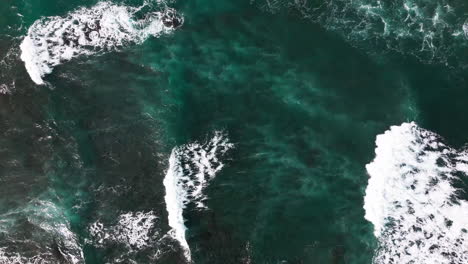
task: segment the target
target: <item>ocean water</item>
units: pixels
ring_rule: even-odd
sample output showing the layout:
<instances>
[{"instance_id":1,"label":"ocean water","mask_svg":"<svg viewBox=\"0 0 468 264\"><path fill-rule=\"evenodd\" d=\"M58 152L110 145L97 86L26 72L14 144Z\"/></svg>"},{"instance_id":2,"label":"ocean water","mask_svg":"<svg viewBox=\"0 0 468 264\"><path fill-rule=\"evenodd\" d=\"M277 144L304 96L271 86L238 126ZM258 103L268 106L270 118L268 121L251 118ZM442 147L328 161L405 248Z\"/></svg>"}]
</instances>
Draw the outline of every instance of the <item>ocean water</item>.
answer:
<instances>
[{"instance_id":1,"label":"ocean water","mask_svg":"<svg viewBox=\"0 0 468 264\"><path fill-rule=\"evenodd\" d=\"M187 263L275 263L349 264L384 263L468 263L468 220L468 155L464 146L468 141L467 90L468 4L464 1L397 0L392 2L372 0L242 0L238 1L180 0L169 1L151 0L3 0L0 9L0 263L160 263L164 264Z\"/></svg>"}]
</instances>

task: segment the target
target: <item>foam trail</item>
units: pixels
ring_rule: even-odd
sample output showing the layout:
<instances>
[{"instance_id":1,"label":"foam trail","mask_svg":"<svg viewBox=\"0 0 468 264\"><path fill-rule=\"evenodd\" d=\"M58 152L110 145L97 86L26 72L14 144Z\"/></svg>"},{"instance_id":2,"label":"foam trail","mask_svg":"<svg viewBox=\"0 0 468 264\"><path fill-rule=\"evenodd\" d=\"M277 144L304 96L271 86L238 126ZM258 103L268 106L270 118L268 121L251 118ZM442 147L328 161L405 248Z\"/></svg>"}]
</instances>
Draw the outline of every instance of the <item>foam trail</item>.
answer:
<instances>
[{"instance_id":1,"label":"foam trail","mask_svg":"<svg viewBox=\"0 0 468 264\"><path fill-rule=\"evenodd\" d=\"M375 159L365 167L370 176L364 200L365 218L374 224L375 235L378 239L380 246L374 258L374 263L417 263L440 264L444 263L459 264L468 263L468 202L462 197L467 195L461 189L466 187L468 168L468 152L455 150L444 144L441 138L437 134L421 128L414 123L404 123L399 126L393 126L382 135L377 136L376 142Z\"/></svg>"},{"instance_id":2,"label":"foam trail","mask_svg":"<svg viewBox=\"0 0 468 264\"><path fill-rule=\"evenodd\" d=\"M44 84L43 77L51 73L54 67L77 56L95 54L100 52L111 51L130 44L139 44L152 36L156 37L162 34L170 32L183 23L183 19L172 9L166 8L160 11L142 13L147 6L135 7L122 6L107 2L101 2L90 8L80 8L62 17L55 16L42 18L34 22L20 46L21 52L21 59L25 62L25 67L31 78L37 84Z\"/></svg>"},{"instance_id":3,"label":"foam trail","mask_svg":"<svg viewBox=\"0 0 468 264\"><path fill-rule=\"evenodd\" d=\"M122 244L127 247L131 251L143 250L150 246L159 235L159 231L156 227L156 223L159 218L151 211L149 212L130 212L120 215L116 224L111 226L106 226L102 223L98 221L92 224L89 228L90 233L97 246L102 246L108 244Z\"/></svg>"},{"instance_id":4,"label":"foam trail","mask_svg":"<svg viewBox=\"0 0 468 264\"><path fill-rule=\"evenodd\" d=\"M468 23L466 11L468 6L466 1L456 1L440 0L436 1L424 0L396 0L392 1L372 0L323 0L319 1L311 0L252 0L268 11L275 13L282 9L297 9L303 17L311 20L319 24L326 29L340 34L351 44L362 49L371 54L380 54L392 51L412 56L425 63L435 63L451 67L464 69L468 67L467 60L463 59L468 45Z\"/></svg>"},{"instance_id":5,"label":"foam trail","mask_svg":"<svg viewBox=\"0 0 468 264\"><path fill-rule=\"evenodd\" d=\"M63 262L75 264L84 263L84 255L77 236L71 230L70 223L66 217L63 209L52 202L47 200L34 199L26 207L13 210L1 215L0 220L0 234L5 240L0 242L0 263L16 263L20 264L39 263L54 263Z\"/></svg>"},{"instance_id":6,"label":"foam trail","mask_svg":"<svg viewBox=\"0 0 468 264\"><path fill-rule=\"evenodd\" d=\"M196 143L189 144L177 147L172 150L169 161L169 168L163 182L166 190L165 199L169 225L172 229L169 234L179 242L184 251L184 255L187 261L191 263L191 252L185 236L186 228L184 224L183 212L186 206L191 203L195 204L199 208L206 208L203 202L207 197L202 193L204 189L215 176L217 172L221 170L223 165L219 159L233 146L221 132L216 132L213 138L204 144Z\"/></svg>"}]
</instances>

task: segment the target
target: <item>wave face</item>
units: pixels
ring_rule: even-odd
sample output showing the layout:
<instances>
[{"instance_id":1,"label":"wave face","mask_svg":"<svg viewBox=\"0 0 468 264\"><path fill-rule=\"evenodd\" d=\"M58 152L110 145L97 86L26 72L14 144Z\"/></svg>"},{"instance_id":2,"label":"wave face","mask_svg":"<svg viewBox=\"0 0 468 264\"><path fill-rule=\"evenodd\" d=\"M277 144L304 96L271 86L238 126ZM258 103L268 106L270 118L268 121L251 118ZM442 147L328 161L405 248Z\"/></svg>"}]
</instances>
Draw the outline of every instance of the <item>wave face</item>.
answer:
<instances>
[{"instance_id":1,"label":"wave face","mask_svg":"<svg viewBox=\"0 0 468 264\"><path fill-rule=\"evenodd\" d=\"M468 8L468 2L456 0L455 1L407 0L384 1L378 0L327 0L323 1L311 0L256 0L263 8L272 12L277 12L282 9L294 9L300 11L301 15L318 23L328 30L341 33L351 43L373 53L391 50L416 57L426 63L436 62L450 66L464 68L468 67L468 61L460 58L462 54L466 54L468 33L468 17L466 12Z\"/></svg>"},{"instance_id":2,"label":"wave face","mask_svg":"<svg viewBox=\"0 0 468 264\"><path fill-rule=\"evenodd\" d=\"M51 73L54 67L79 55L91 55L100 52L116 50L121 47L131 44L139 44L145 41L150 36L156 37L162 34L170 32L183 23L183 19L172 9L166 7L163 11L151 12L147 11L146 5L137 8L133 7L115 5L109 2L101 2L90 8L81 8L68 14L64 17L46 17L38 20L29 28L28 33L21 44L21 57L32 80L37 84L43 84L43 76Z\"/></svg>"},{"instance_id":3,"label":"wave face","mask_svg":"<svg viewBox=\"0 0 468 264\"><path fill-rule=\"evenodd\" d=\"M177 147L172 150L169 162L169 168L163 182L166 190L165 200L168 213L168 221L171 228L170 235L179 242L184 251L184 255L187 261L191 262L191 254L190 249L185 237L186 228L184 224L183 212L187 205L193 204L198 208L206 208L203 201L207 198L202 191L207 187L209 183L224 166L220 159L224 156L229 149L233 148L233 144L229 142L227 137L222 132L216 132L213 138L207 142L202 144L197 142Z\"/></svg>"},{"instance_id":4,"label":"wave face","mask_svg":"<svg viewBox=\"0 0 468 264\"><path fill-rule=\"evenodd\" d=\"M366 212L365 218L373 223L380 246L375 256L374 263L468 263L468 203L461 188L466 186L468 167L468 151L458 151L444 144L441 138L437 134L421 128L414 123L405 123L399 126L394 126L376 139L376 157L366 168L370 176L366 191L364 208Z\"/></svg>"}]
</instances>

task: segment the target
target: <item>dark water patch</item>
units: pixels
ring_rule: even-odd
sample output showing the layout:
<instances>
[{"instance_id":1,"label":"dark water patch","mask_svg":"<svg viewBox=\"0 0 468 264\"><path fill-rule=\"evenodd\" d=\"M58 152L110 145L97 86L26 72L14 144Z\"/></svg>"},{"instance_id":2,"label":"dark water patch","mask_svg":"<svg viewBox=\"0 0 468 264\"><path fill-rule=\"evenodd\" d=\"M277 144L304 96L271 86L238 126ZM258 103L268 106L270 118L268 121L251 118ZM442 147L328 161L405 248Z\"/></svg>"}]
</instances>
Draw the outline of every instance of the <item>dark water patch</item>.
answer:
<instances>
[{"instance_id":1,"label":"dark water patch","mask_svg":"<svg viewBox=\"0 0 468 264\"><path fill-rule=\"evenodd\" d=\"M367 263L373 254L371 227L362 220L362 185L367 176L359 164L370 160L373 149L373 134L393 122L399 122L416 115L405 81L405 74L393 69L391 65L378 64L336 37L293 16L276 16L274 20L266 20L253 8L244 10L241 16L235 14L236 8L218 7L219 14L191 17L189 12L185 12L186 23L180 33L171 38L145 45L140 57L144 64L162 73L155 77L166 88L162 102L168 108L161 112L166 130L180 142L187 142L191 138L200 138L213 129L225 128L236 148L225 168L207 190L209 207L214 213L187 213L188 240L197 261L210 263L251 257L254 262L265 263L285 260L294 262L312 259L334 262ZM306 250L314 241L327 246L312 252ZM158 49L158 54L149 52Z\"/></svg>"}]
</instances>

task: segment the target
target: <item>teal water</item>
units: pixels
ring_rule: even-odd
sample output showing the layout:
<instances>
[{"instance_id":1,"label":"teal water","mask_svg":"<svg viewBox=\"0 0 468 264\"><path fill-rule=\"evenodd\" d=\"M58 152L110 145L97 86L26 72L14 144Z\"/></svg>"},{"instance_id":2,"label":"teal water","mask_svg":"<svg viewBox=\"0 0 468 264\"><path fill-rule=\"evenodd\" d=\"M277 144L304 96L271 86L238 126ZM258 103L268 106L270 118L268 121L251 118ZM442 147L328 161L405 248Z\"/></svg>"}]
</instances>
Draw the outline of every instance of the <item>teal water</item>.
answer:
<instances>
[{"instance_id":1,"label":"teal water","mask_svg":"<svg viewBox=\"0 0 468 264\"><path fill-rule=\"evenodd\" d=\"M403 4L385 5L370 15L352 1L276 1L178 1L166 3L184 17L183 25L168 34L147 37L143 43L125 45L117 50L100 51L96 54L79 56L54 67L53 72L44 76L45 85L36 85L30 78L20 57L20 45L30 26L41 17L64 16L80 7L91 8L99 1L5 1L0 6L0 108L0 263L30 263L40 258L46 263L187 263L181 245L167 234L170 230L163 181L167 174L172 149L181 145L209 140L216 131L223 131L234 146L222 159L224 166L205 189L207 210L188 204L184 214L187 240L194 263L371 263L379 244L373 233L373 225L364 218L363 199L368 179L365 167L374 157L375 137L394 125L411 120L439 134L456 148L468 142L465 104L468 94L466 83L465 33L451 37L463 29L465 2L449 1L455 13L440 10L444 25L432 22L434 12L445 6L440 0L435 6L420 0L407 3L423 7L411 14L414 24L404 24ZM433 46L425 44L425 35L418 31L420 22L431 27ZM112 1L116 5L141 6L143 1ZM157 10L162 6L154 1L146 12ZM380 21L387 21L389 27L386 33ZM361 6L376 3L362 0Z\"/></svg>"}]
</instances>

